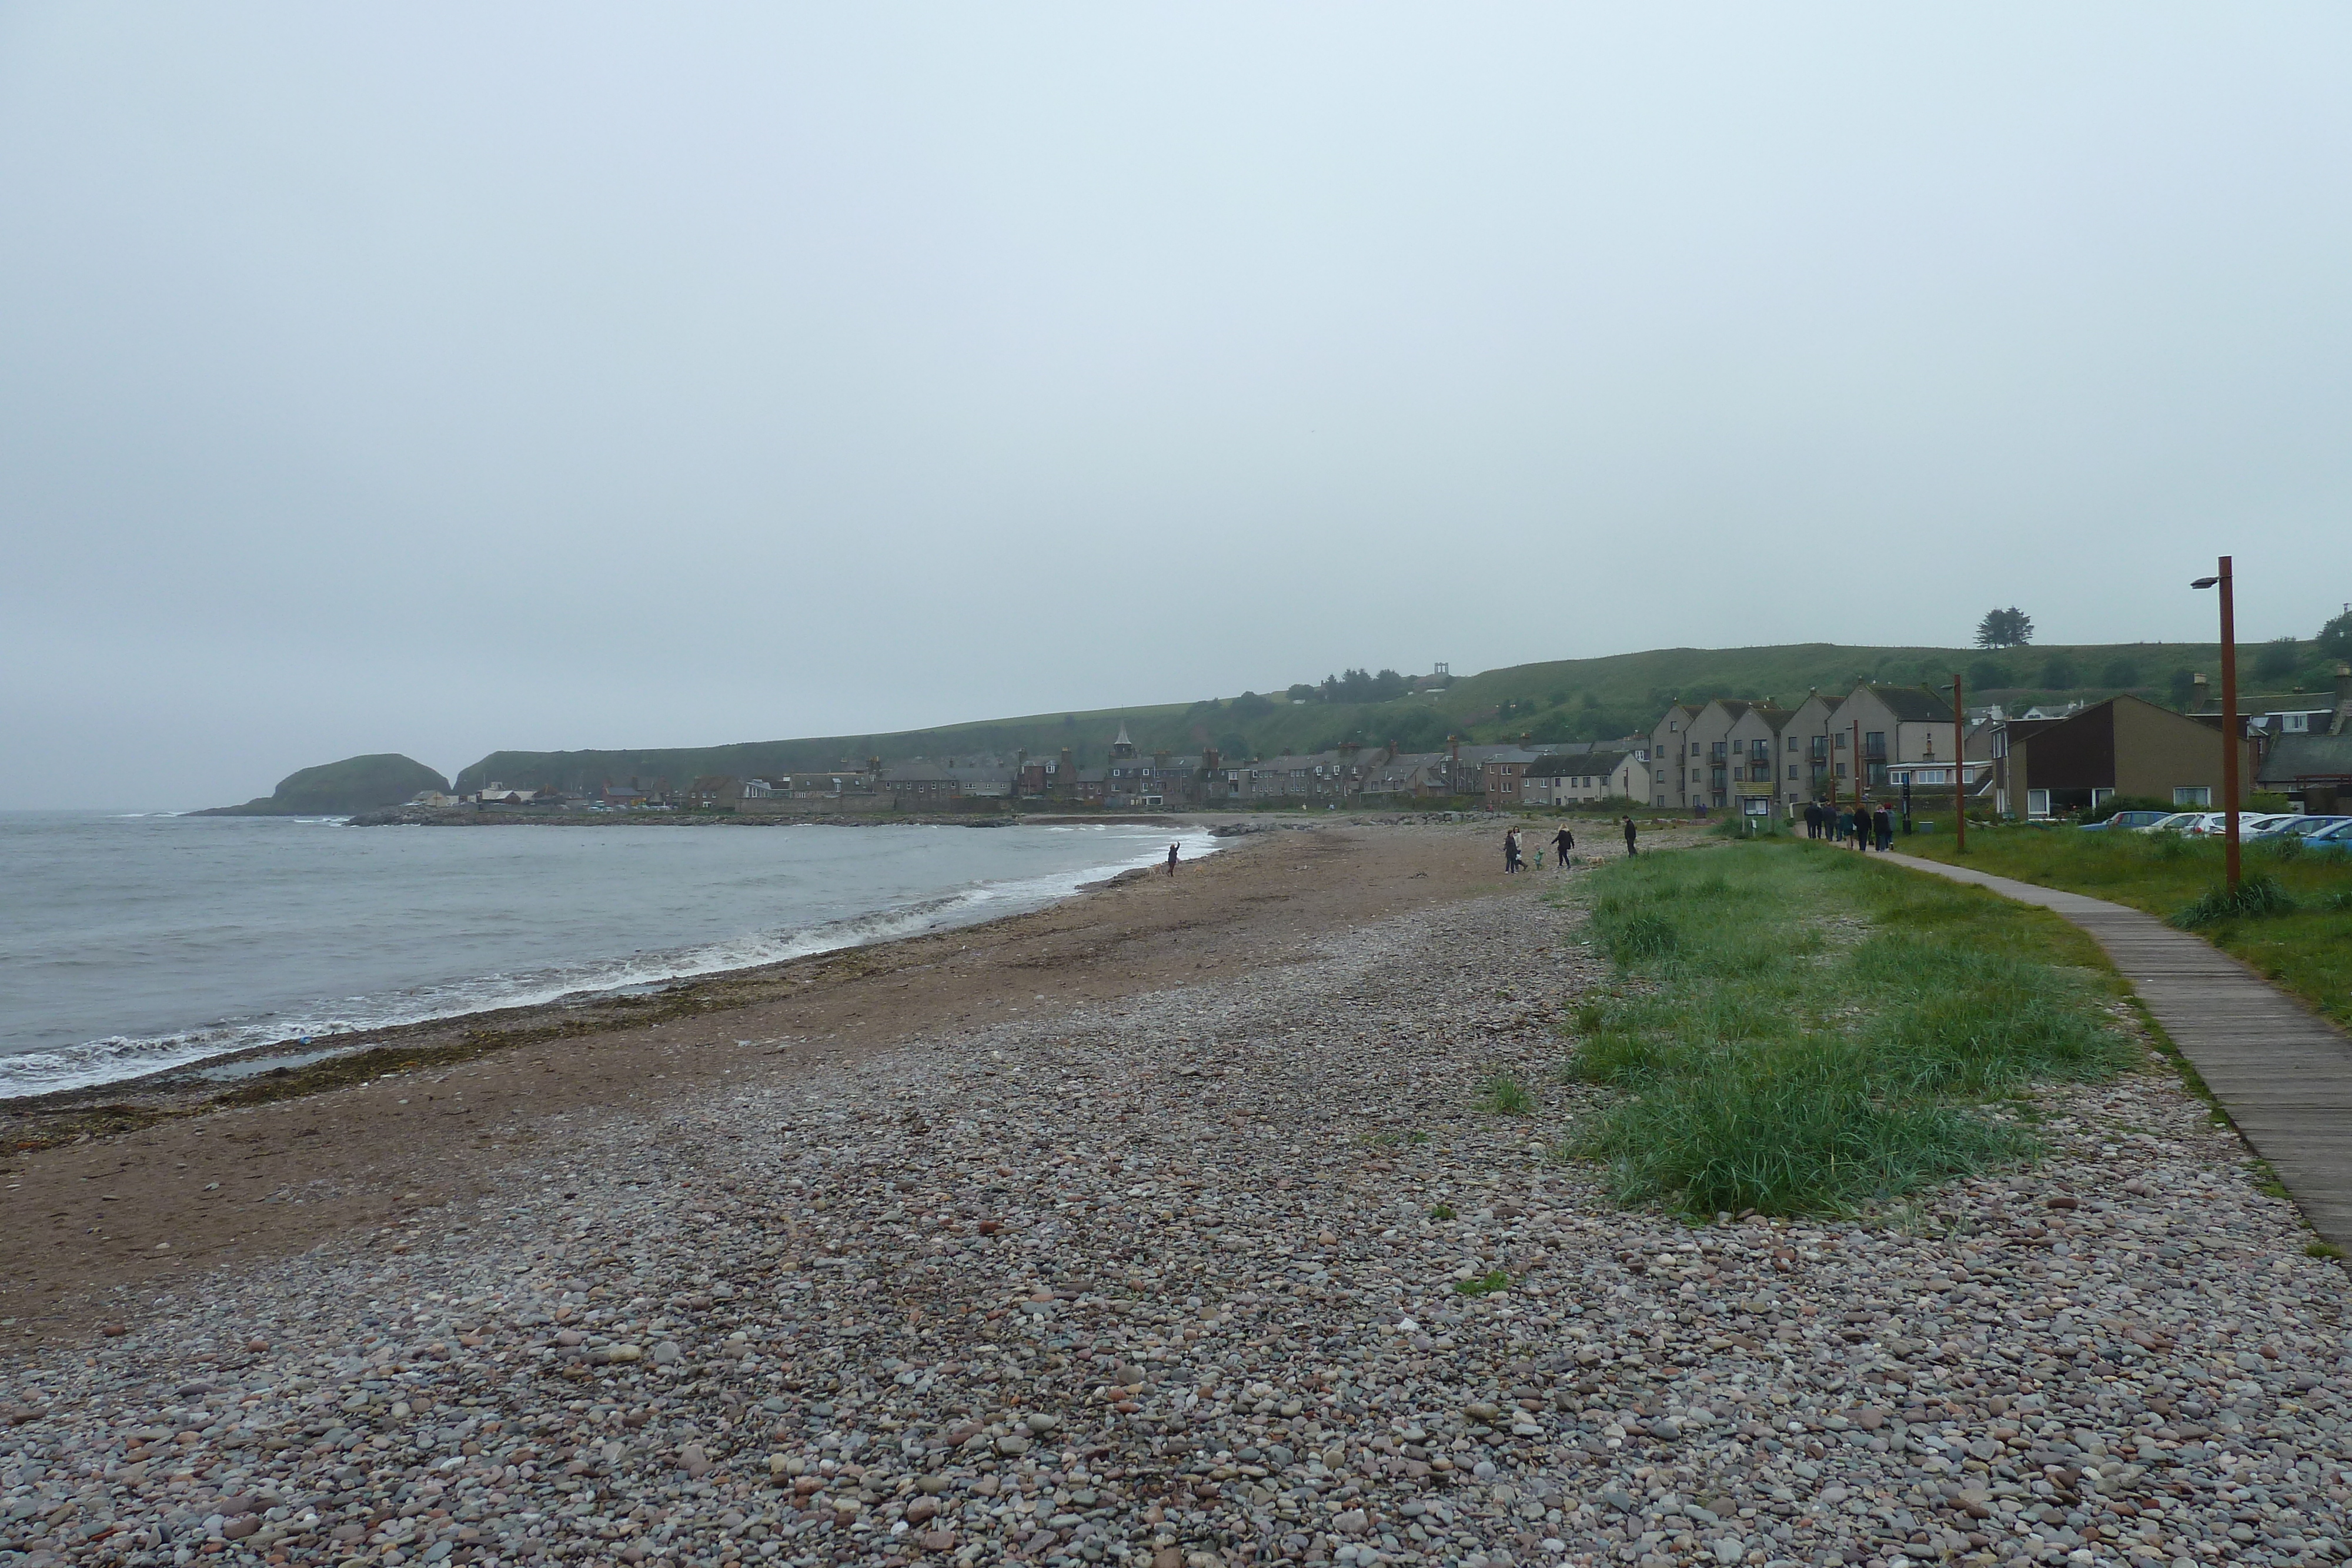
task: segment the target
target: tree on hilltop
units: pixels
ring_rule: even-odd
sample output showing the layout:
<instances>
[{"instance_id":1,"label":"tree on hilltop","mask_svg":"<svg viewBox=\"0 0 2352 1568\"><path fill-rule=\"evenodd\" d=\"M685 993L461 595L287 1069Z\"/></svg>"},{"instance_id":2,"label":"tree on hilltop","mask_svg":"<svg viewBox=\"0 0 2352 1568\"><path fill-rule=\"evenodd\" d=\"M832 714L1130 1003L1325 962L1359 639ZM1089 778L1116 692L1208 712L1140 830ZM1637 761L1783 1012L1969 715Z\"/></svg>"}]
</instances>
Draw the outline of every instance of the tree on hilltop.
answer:
<instances>
[{"instance_id":1,"label":"tree on hilltop","mask_svg":"<svg viewBox=\"0 0 2352 1568\"><path fill-rule=\"evenodd\" d=\"M2015 606L2005 609L1995 609L1987 612L1977 629L1975 640L1977 647L1996 649L2028 645L2033 636L2032 620Z\"/></svg>"},{"instance_id":2,"label":"tree on hilltop","mask_svg":"<svg viewBox=\"0 0 2352 1568\"><path fill-rule=\"evenodd\" d=\"M2345 611L2326 622L2315 640L2318 650L2324 657L2342 660L2352 659L2352 606L2348 606Z\"/></svg>"}]
</instances>

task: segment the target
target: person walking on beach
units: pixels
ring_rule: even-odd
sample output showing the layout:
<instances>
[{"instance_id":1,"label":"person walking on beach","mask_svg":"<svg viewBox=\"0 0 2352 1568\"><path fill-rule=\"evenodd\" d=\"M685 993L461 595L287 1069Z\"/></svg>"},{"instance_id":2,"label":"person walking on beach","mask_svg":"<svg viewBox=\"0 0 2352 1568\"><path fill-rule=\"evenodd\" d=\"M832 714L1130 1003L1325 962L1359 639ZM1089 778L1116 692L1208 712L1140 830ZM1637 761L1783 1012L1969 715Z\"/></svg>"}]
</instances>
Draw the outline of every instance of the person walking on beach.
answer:
<instances>
[{"instance_id":1,"label":"person walking on beach","mask_svg":"<svg viewBox=\"0 0 2352 1568\"><path fill-rule=\"evenodd\" d=\"M1166 873L1172 878L1176 873L1179 859L1179 845L1172 842L1169 847L1166 863Z\"/></svg>"},{"instance_id":2,"label":"person walking on beach","mask_svg":"<svg viewBox=\"0 0 2352 1568\"><path fill-rule=\"evenodd\" d=\"M1505 867L1507 874L1516 874L1521 868L1520 852L1517 828L1507 830L1504 846Z\"/></svg>"},{"instance_id":3,"label":"person walking on beach","mask_svg":"<svg viewBox=\"0 0 2352 1568\"><path fill-rule=\"evenodd\" d=\"M1563 825L1557 832L1554 839L1554 858L1556 866L1564 869L1569 862L1569 856L1574 846L1573 835L1567 826Z\"/></svg>"},{"instance_id":4,"label":"person walking on beach","mask_svg":"<svg viewBox=\"0 0 2352 1568\"><path fill-rule=\"evenodd\" d=\"M1637 831L1634 820L1628 814L1622 820L1622 829L1627 854L1629 858L1636 854L1637 851L1636 843Z\"/></svg>"}]
</instances>

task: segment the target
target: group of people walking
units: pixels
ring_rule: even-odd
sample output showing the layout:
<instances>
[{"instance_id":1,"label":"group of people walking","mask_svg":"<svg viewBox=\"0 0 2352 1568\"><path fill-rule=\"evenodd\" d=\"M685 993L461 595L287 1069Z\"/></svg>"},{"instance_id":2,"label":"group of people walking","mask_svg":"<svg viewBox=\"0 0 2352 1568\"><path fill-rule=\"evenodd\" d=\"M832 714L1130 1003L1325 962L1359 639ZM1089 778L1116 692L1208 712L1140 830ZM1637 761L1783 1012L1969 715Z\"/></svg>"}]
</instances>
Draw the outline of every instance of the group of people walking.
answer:
<instances>
[{"instance_id":1,"label":"group of people walking","mask_svg":"<svg viewBox=\"0 0 2352 1568\"><path fill-rule=\"evenodd\" d=\"M1526 858L1528 852L1523 850L1519 828L1512 827L1507 831L1504 845L1505 868L1507 874L1533 869L1539 871L1543 867L1544 849L1539 843L1532 850L1532 869ZM1575 839L1568 826L1562 825L1552 837L1551 842L1555 864L1562 868L1569 864L1569 856L1575 847ZM1622 818L1622 829L1628 855L1635 853L1637 831L1633 817Z\"/></svg>"},{"instance_id":2,"label":"group of people walking","mask_svg":"<svg viewBox=\"0 0 2352 1568\"><path fill-rule=\"evenodd\" d=\"M1895 816L1884 802L1874 810L1865 806L1833 806L1810 801L1803 811L1809 839L1826 839L1866 851L1874 848L1881 852L1892 851L1895 826Z\"/></svg>"},{"instance_id":3,"label":"group of people walking","mask_svg":"<svg viewBox=\"0 0 2352 1568\"><path fill-rule=\"evenodd\" d=\"M1523 849L1519 829L1513 827L1507 831L1504 845L1505 868L1507 874L1530 870L1542 870L1545 851L1539 842L1532 851L1532 867L1527 858L1528 852ZM1574 846L1573 834L1563 825L1553 837L1552 844L1557 864L1564 867Z\"/></svg>"}]
</instances>

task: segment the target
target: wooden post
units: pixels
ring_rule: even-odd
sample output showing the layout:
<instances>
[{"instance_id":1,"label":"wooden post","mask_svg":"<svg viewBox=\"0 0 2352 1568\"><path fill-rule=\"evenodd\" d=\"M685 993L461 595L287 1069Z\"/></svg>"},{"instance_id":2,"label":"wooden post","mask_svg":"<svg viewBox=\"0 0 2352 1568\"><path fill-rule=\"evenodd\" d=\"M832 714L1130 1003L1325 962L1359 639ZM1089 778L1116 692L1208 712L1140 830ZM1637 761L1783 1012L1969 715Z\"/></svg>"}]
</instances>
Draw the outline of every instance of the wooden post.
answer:
<instances>
[{"instance_id":1,"label":"wooden post","mask_svg":"<svg viewBox=\"0 0 2352 1568\"><path fill-rule=\"evenodd\" d=\"M2231 558L2224 555L2219 560L2220 616L2221 620L2225 833L2225 877L2228 887L2235 891L2241 877L2240 790L2239 778L2241 747L2238 723Z\"/></svg>"},{"instance_id":2,"label":"wooden post","mask_svg":"<svg viewBox=\"0 0 2352 1568\"><path fill-rule=\"evenodd\" d=\"M1956 831L1956 853L1964 853L1966 845L1965 793L1964 691L1962 675L1956 670L1954 679L1953 714L1955 729L1954 755L1956 770L1954 789Z\"/></svg>"}]
</instances>

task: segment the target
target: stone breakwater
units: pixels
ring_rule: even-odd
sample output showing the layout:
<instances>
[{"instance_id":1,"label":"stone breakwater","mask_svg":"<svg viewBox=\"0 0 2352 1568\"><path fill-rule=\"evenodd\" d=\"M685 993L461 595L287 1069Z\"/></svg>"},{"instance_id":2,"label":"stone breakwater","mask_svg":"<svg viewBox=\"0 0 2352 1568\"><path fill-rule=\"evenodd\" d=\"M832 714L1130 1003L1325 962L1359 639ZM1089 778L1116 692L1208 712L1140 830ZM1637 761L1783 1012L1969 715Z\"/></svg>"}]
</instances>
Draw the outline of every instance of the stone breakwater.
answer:
<instances>
[{"instance_id":1,"label":"stone breakwater","mask_svg":"<svg viewBox=\"0 0 2352 1568\"><path fill-rule=\"evenodd\" d=\"M0 1563L1087 1563L1192 1568L1241 1562L1875 1563L2333 1562L2347 1542L2343 1280L2205 1108L2158 1074L2046 1099L2046 1164L1949 1187L1872 1223L1684 1225L1610 1207L1597 1173L1543 1154L1590 1091L1558 1083L1551 1018L1600 967L1530 888L1335 936L1314 959L1223 982L939 1037L785 1087L727 1091L652 1119L603 1112L550 1129L544 1161L487 1199L160 1300L124 1301L120 1333L14 1367L0 1388ZM1537 1116L1486 1114L1479 1086L1504 1071L1537 1094Z\"/></svg>"}]
</instances>

